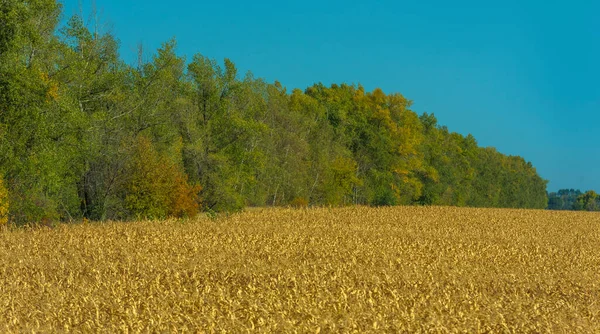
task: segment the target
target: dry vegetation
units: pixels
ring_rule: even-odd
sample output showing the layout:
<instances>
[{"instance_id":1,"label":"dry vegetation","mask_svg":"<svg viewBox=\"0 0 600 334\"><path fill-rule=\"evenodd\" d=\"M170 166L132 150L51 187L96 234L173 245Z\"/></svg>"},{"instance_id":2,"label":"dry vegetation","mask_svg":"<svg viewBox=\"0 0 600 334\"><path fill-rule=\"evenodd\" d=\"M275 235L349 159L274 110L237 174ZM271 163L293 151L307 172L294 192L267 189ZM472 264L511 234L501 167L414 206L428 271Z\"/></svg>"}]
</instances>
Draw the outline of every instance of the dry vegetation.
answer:
<instances>
[{"instance_id":1,"label":"dry vegetation","mask_svg":"<svg viewBox=\"0 0 600 334\"><path fill-rule=\"evenodd\" d=\"M45 229L0 231L0 331L155 332L189 331L196 332L295 332L518 332L588 333L600 331L600 214L586 213L513 210L405 207L376 209L360 207L356 208L295 210L288 209L256 210L215 220L88 224Z\"/></svg>"}]
</instances>

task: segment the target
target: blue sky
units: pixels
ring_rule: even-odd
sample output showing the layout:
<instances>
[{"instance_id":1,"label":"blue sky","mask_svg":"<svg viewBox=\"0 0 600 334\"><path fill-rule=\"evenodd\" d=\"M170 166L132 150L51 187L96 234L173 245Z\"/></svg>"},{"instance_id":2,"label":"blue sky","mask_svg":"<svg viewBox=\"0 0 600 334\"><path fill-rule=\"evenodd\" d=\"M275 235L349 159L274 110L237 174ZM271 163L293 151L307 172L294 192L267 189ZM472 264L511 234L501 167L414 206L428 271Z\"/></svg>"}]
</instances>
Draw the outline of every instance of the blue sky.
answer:
<instances>
[{"instance_id":1,"label":"blue sky","mask_svg":"<svg viewBox=\"0 0 600 334\"><path fill-rule=\"evenodd\" d=\"M178 42L178 53L190 59L195 52L221 61L225 56L235 62L241 74L249 70L270 82L277 80L289 88L305 88L315 83L359 83L370 90L380 86L386 93L398 92L414 101L413 111L434 113L442 125L462 134L473 134L481 146L494 146L502 153L522 156L533 164L543 178L550 180L548 189L572 188L600 190L600 16L600 1L589 0L555 1L351 1L323 1L305 0L300 2L270 1L163 1L95 0L101 30L111 32L121 41L121 56L130 64L135 63L137 45L142 42L149 58L161 44L175 36ZM92 1L63 0L65 17L81 12L89 19Z\"/></svg>"}]
</instances>

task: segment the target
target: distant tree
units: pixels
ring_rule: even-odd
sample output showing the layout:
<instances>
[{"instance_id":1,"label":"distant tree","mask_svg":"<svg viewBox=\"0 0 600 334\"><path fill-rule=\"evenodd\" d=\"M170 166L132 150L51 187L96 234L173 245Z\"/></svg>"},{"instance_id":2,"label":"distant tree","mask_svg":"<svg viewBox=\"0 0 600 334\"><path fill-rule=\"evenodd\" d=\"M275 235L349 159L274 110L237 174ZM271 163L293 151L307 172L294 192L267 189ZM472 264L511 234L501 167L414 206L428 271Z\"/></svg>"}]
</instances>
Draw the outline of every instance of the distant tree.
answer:
<instances>
[{"instance_id":1,"label":"distant tree","mask_svg":"<svg viewBox=\"0 0 600 334\"><path fill-rule=\"evenodd\" d=\"M578 196L576 201L573 206L574 211L575 210L596 211L600 210L600 206L598 205L598 201L599 195L594 191L590 190L585 193Z\"/></svg>"},{"instance_id":2,"label":"distant tree","mask_svg":"<svg viewBox=\"0 0 600 334\"><path fill-rule=\"evenodd\" d=\"M563 210L564 205L564 201L563 200L557 193L553 192L548 194L548 199L549 197L548 204L548 209L551 210Z\"/></svg>"},{"instance_id":3,"label":"distant tree","mask_svg":"<svg viewBox=\"0 0 600 334\"><path fill-rule=\"evenodd\" d=\"M547 208L553 210L586 210L586 206L592 208L594 207L589 200L590 194L586 197L580 190L570 189L561 189L557 192L548 193L548 204Z\"/></svg>"}]
</instances>

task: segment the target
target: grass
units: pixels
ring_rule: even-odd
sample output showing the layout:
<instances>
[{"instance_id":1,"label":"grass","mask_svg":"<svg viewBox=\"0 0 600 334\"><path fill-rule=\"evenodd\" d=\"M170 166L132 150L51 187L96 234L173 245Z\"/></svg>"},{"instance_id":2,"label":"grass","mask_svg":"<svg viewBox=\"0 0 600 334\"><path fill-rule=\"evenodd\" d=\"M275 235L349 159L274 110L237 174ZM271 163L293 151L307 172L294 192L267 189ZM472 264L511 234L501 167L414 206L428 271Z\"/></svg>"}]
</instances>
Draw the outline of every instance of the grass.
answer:
<instances>
[{"instance_id":1,"label":"grass","mask_svg":"<svg viewBox=\"0 0 600 334\"><path fill-rule=\"evenodd\" d=\"M86 224L0 232L0 332L175 332L434 332L585 333L600 332L600 217L597 213L436 207L405 207L383 208L350 207L338 209L274 209L254 210L214 220L117 222Z\"/></svg>"}]
</instances>

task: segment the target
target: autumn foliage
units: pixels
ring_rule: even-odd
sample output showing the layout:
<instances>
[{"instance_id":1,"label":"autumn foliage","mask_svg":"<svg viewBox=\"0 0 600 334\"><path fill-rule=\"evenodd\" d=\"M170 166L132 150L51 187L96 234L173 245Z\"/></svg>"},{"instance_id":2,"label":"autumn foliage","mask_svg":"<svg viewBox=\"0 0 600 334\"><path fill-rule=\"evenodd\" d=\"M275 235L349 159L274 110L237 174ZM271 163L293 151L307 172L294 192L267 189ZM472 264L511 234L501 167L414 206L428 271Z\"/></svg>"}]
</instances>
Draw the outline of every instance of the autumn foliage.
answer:
<instances>
[{"instance_id":1,"label":"autumn foliage","mask_svg":"<svg viewBox=\"0 0 600 334\"><path fill-rule=\"evenodd\" d=\"M125 207L131 215L139 217L158 218L170 216L181 217L187 216L192 217L197 214L200 206L199 192L202 188L198 185L189 185L186 174L173 162L164 154L159 153L148 138L143 136L138 136L132 150L132 156L127 166L128 174L127 181L125 185Z\"/></svg>"},{"instance_id":2,"label":"autumn foliage","mask_svg":"<svg viewBox=\"0 0 600 334\"><path fill-rule=\"evenodd\" d=\"M246 206L336 206L444 205L482 207L545 208L547 204L546 184L531 163L520 157L508 156L491 148L480 147L473 136L454 133L438 122L433 114L418 115L411 107L413 102L402 95L377 88L369 91L359 84L315 84L304 89L289 90L277 82L270 84L249 72L243 77L230 58L220 62L198 53L188 59L177 54L176 40L166 41L157 51L140 58L137 66L129 66L120 58L118 37L88 29L104 23L78 15L62 18L61 6L57 0L13 1L0 1L0 167L11 199L10 222L20 226L35 222L94 220L131 220L141 217L194 216L202 205L208 212L239 211ZM600 206L591 194L577 203L588 211Z\"/></svg>"}]
</instances>

